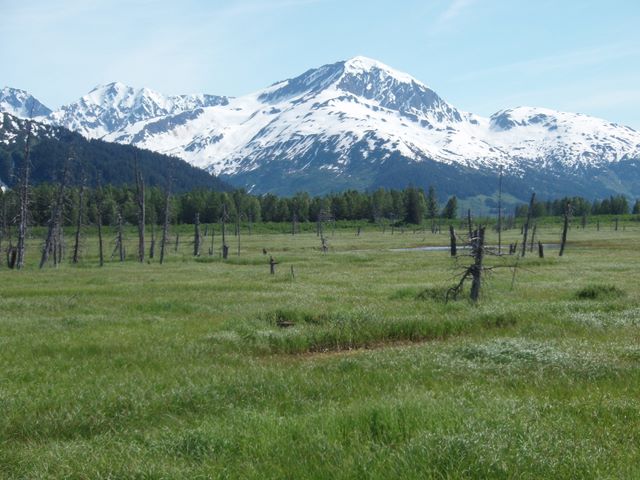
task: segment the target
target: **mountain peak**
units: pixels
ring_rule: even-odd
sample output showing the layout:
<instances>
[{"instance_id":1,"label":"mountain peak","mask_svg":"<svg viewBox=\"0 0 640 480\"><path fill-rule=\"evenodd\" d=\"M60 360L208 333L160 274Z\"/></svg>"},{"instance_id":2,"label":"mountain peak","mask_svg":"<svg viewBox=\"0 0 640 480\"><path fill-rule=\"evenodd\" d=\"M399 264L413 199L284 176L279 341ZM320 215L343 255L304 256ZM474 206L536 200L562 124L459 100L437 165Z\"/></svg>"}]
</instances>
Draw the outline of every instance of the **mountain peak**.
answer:
<instances>
[{"instance_id":1,"label":"mountain peak","mask_svg":"<svg viewBox=\"0 0 640 480\"><path fill-rule=\"evenodd\" d=\"M403 83L415 83L422 86L427 86L408 74L395 69L375 59L363 56L356 56L344 62L345 72L350 73L364 73L381 72L387 76L390 76Z\"/></svg>"},{"instance_id":2,"label":"mountain peak","mask_svg":"<svg viewBox=\"0 0 640 480\"><path fill-rule=\"evenodd\" d=\"M0 111L9 113L20 118L27 118L31 117L35 118L49 115L52 111L30 94L24 90L10 87L3 87L0 91Z\"/></svg>"}]
</instances>

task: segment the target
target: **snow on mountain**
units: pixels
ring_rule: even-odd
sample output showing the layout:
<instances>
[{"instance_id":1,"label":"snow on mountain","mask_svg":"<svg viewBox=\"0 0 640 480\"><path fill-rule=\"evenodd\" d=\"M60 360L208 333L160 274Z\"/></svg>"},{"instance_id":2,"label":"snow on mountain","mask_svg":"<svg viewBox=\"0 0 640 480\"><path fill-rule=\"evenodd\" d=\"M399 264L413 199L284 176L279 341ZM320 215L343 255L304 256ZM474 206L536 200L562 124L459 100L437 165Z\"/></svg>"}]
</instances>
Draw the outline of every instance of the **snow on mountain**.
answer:
<instances>
[{"instance_id":1,"label":"snow on mountain","mask_svg":"<svg viewBox=\"0 0 640 480\"><path fill-rule=\"evenodd\" d=\"M584 115L523 107L499 112L488 119L456 109L423 83L374 60L357 56L350 60L312 69L295 78L280 82L253 94L229 100L228 104L194 110L155 120L137 122L129 127L107 135L105 139L127 143L131 142L143 147L179 156L196 165L208 168L215 173L231 176L261 168L275 160L287 160L292 171L308 168L322 158L321 169L342 173L355 157L375 163L383 162L395 153L414 163L428 160L478 169L503 167L516 171L526 168L541 168L560 164L568 168L606 163L640 155L640 134L632 129Z\"/></svg>"},{"instance_id":2,"label":"snow on mountain","mask_svg":"<svg viewBox=\"0 0 640 480\"><path fill-rule=\"evenodd\" d=\"M9 87L5 87L0 90L0 112L5 112L18 117L25 118L41 118L50 114L51 110L40 102L26 91Z\"/></svg>"},{"instance_id":3,"label":"snow on mountain","mask_svg":"<svg viewBox=\"0 0 640 480\"><path fill-rule=\"evenodd\" d=\"M50 122L78 132L89 138L101 138L108 134L115 132L136 122L153 119L203 107L228 104L228 100L224 97L204 94L171 96L165 96L147 88L135 89L118 82L114 82L109 84L98 86L78 101L66 106L51 114L49 118Z\"/></svg>"},{"instance_id":4,"label":"snow on mountain","mask_svg":"<svg viewBox=\"0 0 640 480\"><path fill-rule=\"evenodd\" d=\"M564 171L604 167L626 160L640 159L640 133L632 129L588 116L540 108L522 107L500 111L488 118L456 109L420 80L366 57L355 58L309 70L300 76L279 82L257 92L236 98L201 95L167 97L146 88L135 89L116 82L98 87L77 101L49 115L48 121L77 131L88 137L128 144L179 157L248 188L267 189L266 183L291 182L289 189L295 190L300 179L305 178L307 189L319 176L341 182L342 187L368 188L375 184L384 184L386 176L393 175L407 183L413 180L408 175L440 169L438 174L453 178L452 169L482 172L498 170L522 176L527 172Z\"/></svg>"}]
</instances>

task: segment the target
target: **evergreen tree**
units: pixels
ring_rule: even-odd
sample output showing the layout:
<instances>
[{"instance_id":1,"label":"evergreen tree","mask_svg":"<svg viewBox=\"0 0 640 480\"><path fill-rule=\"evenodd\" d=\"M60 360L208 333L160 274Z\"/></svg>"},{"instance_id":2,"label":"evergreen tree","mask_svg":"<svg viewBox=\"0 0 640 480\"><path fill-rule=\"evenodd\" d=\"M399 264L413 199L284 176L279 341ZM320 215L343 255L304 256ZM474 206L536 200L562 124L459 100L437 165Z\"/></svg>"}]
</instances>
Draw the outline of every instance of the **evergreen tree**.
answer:
<instances>
[{"instance_id":1,"label":"evergreen tree","mask_svg":"<svg viewBox=\"0 0 640 480\"><path fill-rule=\"evenodd\" d=\"M436 193L434 187L430 184L428 191L426 203L427 215L430 219L434 219L438 214L438 203Z\"/></svg>"},{"instance_id":2,"label":"evergreen tree","mask_svg":"<svg viewBox=\"0 0 640 480\"><path fill-rule=\"evenodd\" d=\"M405 219L406 222L418 225L422 223L425 211L425 202L423 192L413 187L408 187L405 191L406 214Z\"/></svg>"},{"instance_id":3,"label":"evergreen tree","mask_svg":"<svg viewBox=\"0 0 640 480\"><path fill-rule=\"evenodd\" d=\"M442 218L453 219L457 218L457 211L458 209L456 196L451 196L448 200L442 212Z\"/></svg>"}]
</instances>

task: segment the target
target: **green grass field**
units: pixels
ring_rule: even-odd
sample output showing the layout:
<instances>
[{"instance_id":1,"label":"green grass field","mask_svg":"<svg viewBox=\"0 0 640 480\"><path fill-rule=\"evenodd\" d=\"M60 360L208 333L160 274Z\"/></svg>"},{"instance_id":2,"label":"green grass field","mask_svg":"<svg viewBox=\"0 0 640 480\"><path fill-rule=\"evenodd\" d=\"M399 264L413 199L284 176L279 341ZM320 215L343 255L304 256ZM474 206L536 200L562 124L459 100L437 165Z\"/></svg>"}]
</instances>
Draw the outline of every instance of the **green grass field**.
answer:
<instances>
[{"instance_id":1,"label":"green grass field","mask_svg":"<svg viewBox=\"0 0 640 480\"><path fill-rule=\"evenodd\" d=\"M329 253L323 255L316 234L243 233L241 256L236 257L236 237L229 236L230 260L207 256L211 237L205 238L201 258L191 257L191 228L182 227L180 251L170 249L167 263L108 262L97 268L95 236L84 238L82 264L37 270L40 231L33 232L25 271L0 270L0 478L145 478L371 478L640 479L640 222L626 221L618 232L603 222L601 230L572 228L564 258L549 248L543 260L533 253L520 260L514 282L511 268L516 257L489 257L487 264L497 266L485 280L481 301L476 307L465 300L444 303L443 292L455 283L468 258L450 259L448 252L396 251L392 249L448 244L448 235L409 230L383 233L369 225L358 237L350 226L328 233ZM559 242L560 225L549 222L537 230L544 243ZM270 276L265 247L278 263L275 276ZM128 255L135 253L134 229L128 232ZM520 237L518 229L505 233L505 244ZM487 242L496 243L494 231Z\"/></svg>"}]
</instances>

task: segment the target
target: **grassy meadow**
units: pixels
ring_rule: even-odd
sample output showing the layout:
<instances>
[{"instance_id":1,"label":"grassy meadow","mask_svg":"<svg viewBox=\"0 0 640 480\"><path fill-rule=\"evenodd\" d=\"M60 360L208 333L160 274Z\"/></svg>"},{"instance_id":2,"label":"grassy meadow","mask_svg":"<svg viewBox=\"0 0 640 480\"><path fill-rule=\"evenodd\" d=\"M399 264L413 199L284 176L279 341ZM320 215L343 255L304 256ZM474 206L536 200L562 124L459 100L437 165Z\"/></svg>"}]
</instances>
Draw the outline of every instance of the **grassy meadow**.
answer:
<instances>
[{"instance_id":1,"label":"grassy meadow","mask_svg":"<svg viewBox=\"0 0 640 480\"><path fill-rule=\"evenodd\" d=\"M95 231L87 229L82 244L82 262L71 266L68 258L57 268L36 269L43 232L33 229L25 270L12 271L0 266L0 478L137 479L275 478L558 479L640 479L640 222L628 217L615 232L607 219L598 232L592 219L586 229L571 228L564 258L549 246L540 260L535 250L524 258L488 256L487 265L496 267L486 276L480 304L443 300L446 289L454 285L470 259L462 255L454 261L447 251L401 250L448 243L448 232L380 229L366 224L358 237L353 224L327 230L329 252L323 255L314 225L292 237L287 226L256 226L251 236L243 228L240 257L236 255L236 237L229 235L230 256L225 263L219 258L220 240L218 227L213 238L216 255L208 256L212 235L204 237L201 257L192 257L192 227L181 226L179 251L170 246L164 266L155 259L141 264L135 262L136 240L134 229L127 230L127 262L109 261L115 235L106 233L106 266L98 268ZM549 245L560 242L560 222L547 220L539 225L536 236ZM520 229L504 232L504 244L520 239ZM278 263L272 277L263 247ZM497 243L496 232L488 232L488 244Z\"/></svg>"}]
</instances>

